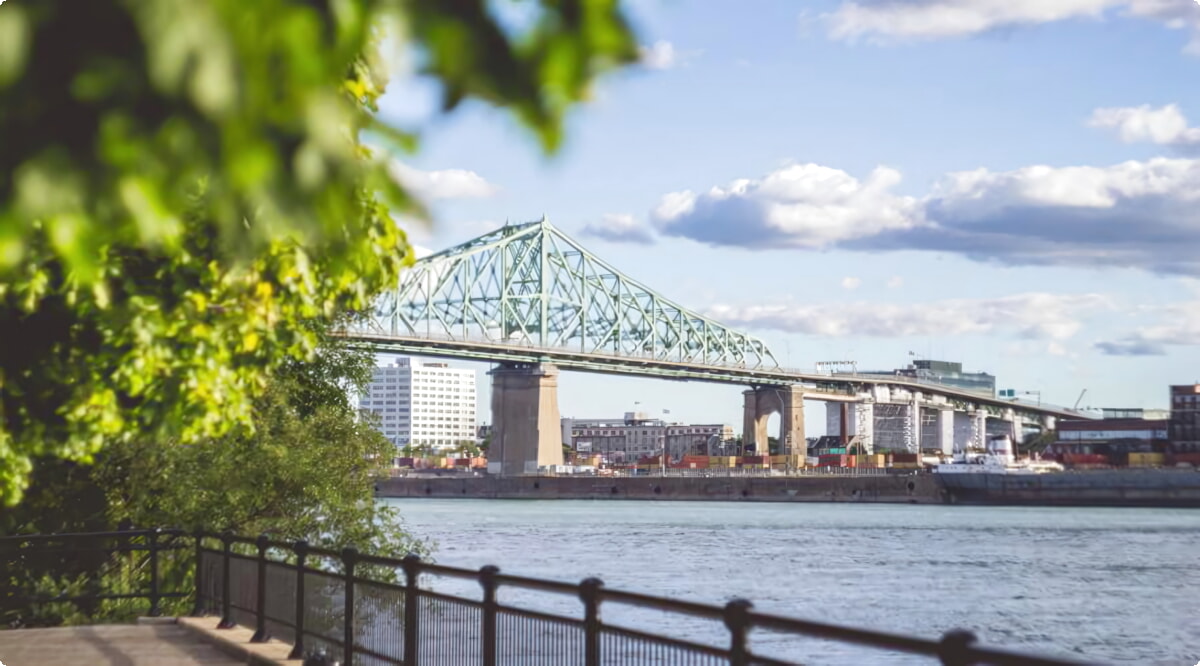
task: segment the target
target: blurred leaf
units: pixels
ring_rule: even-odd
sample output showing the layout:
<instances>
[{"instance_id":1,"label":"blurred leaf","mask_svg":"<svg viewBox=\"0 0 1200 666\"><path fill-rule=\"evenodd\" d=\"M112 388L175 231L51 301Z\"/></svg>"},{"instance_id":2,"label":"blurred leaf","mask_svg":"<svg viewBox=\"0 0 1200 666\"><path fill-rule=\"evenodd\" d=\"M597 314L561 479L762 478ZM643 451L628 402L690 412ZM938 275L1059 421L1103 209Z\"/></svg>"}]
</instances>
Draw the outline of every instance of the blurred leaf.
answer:
<instances>
[{"instance_id":1,"label":"blurred leaf","mask_svg":"<svg viewBox=\"0 0 1200 666\"><path fill-rule=\"evenodd\" d=\"M414 259L406 238L393 219L424 219L428 212L385 168L386 160L364 146L407 152L417 149L416 132L389 126L373 115L387 80L376 48L386 31L441 81L448 110L469 97L509 109L549 151L559 146L566 114L596 76L636 57L635 40L614 0L545 0L527 3L528 20L516 28L502 26L484 0L300 0L149 2L134 0L17 0L0 6L0 141L0 310L0 505L18 501L36 456L82 461L135 439L186 444L255 431L254 404L281 365L313 357L318 339L310 324L369 306Z\"/></svg>"}]
</instances>

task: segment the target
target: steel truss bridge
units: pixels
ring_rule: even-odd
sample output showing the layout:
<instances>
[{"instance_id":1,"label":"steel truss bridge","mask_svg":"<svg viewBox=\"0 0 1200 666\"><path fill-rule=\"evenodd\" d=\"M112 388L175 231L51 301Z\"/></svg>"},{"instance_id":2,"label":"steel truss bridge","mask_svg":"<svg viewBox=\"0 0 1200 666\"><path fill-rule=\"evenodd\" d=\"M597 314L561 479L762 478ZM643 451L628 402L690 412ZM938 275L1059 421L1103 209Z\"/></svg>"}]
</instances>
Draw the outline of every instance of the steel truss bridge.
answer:
<instances>
[{"instance_id":1,"label":"steel truss bridge","mask_svg":"<svg viewBox=\"0 0 1200 666\"><path fill-rule=\"evenodd\" d=\"M895 387L943 398L959 409L984 409L996 417L1011 409L1022 417L1088 418L1082 413L1054 406L1017 403L941 385L898 378L831 376L781 368L764 342L671 301L604 262L545 220L507 226L422 259L403 275L397 288L378 298L374 313L341 333L356 344L380 352L503 363L552 364L569 370L736 384L756 387L804 385L809 396L822 400L852 400L861 391L874 386Z\"/></svg>"}]
</instances>

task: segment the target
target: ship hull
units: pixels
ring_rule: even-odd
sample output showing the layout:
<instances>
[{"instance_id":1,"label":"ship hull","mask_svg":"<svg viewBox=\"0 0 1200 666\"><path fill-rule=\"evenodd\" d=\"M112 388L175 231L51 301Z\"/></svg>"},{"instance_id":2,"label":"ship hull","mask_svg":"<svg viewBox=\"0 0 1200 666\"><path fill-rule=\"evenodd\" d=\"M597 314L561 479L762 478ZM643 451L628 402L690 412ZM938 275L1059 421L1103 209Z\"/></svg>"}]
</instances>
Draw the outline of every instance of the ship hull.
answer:
<instances>
[{"instance_id":1,"label":"ship hull","mask_svg":"<svg viewBox=\"0 0 1200 666\"><path fill-rule=\"evenodd\" d=\"M943 494L944 502L956 504L1019 505L1183 507L1200 508L1200 472L1189 470L1122 469L1039 474L977 473L934 474Z\"/></svg>"}]
</instances>

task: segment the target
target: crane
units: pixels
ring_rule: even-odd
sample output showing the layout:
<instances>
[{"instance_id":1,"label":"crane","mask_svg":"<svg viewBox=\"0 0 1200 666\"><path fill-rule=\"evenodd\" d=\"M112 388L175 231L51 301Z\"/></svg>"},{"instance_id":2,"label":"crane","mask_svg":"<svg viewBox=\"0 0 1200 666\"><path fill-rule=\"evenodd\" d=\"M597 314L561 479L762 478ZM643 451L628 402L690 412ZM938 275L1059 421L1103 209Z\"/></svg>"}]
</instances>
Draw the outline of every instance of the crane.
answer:
<instances>
[{"instance_id":1,"label":"crane","mask_svg":"<svg viewBox=\"0 0 1200 666\"><path fill-rule=\"evenodd\" d=\"M1074 405L1072 409L1077 412L1079 405L1087 391L1087 388L1084 388L1081 392Z\"/></svg>"}]
</instances>

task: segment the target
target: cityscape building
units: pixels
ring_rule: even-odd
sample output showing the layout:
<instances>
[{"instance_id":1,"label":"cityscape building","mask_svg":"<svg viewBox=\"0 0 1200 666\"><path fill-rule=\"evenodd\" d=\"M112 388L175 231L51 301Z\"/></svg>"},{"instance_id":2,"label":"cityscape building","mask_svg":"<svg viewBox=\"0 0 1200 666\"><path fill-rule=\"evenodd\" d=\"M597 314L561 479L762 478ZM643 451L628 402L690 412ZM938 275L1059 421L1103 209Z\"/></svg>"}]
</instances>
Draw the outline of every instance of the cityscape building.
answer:
<instances>
[{"instance_id":1,"label":"cityscape building","mask_svg":"<svg viewBox=\"0 0 1200 666\"><path fill-rule=\"evenodd\" d=\"M451 449L465 441L475 443L477 434L476 419L477 394L475 370L450 367L447 363L423 362L409 358L399 358L393 364L375 368L371 381L358 403L360 411L373 413L377 418L377 424L385 437L399 448L412 447L428 447L434 449Z\"/></svg>"},{"instance_id":2,"label":"cityscape building","mask_svg":"<svg viewBox=\"0 0 1200 666\"><path fill-rule=\"evenodd\" d=\"M1189 385L1175 385L1170 387L1171 402L1170 404L1169 437L1173 451L1179 453L1200 453L1200 383Z\"/></svg>"},{"instance_id":3,"label":"cityscape building","mask_svg":"<svg viewBox=\"0 0 1200 666\"><path fill-rule=\"evenodd\" d=\"M664 452L673 460L689 454L702 455L718 454L722 442L734 439L732 426L719 424L691 424L669 423L662 419L652 418L641 412L627 412L621 419L585 419L561 418L563 443L570 443L571 449L582 455L599 455L609 462L634 461L640 458L658 455Z\"/></svg>"},{"instance_id":4,"label":"cityscape building","mask_svg":"<svg viewBox=\"0 0 1200 666\"><path fill-rule=\"evenodd\" d=\"M1161 419L1133 418L1118 417L1101 419L1059 420L1056 430L1057 440L1046 447L1046 453L1055 455L1068 454L1126 453L1130 451L1150 451L1166 442L1168 435L1168 421Z\"/></svg>"}]
</instances>

